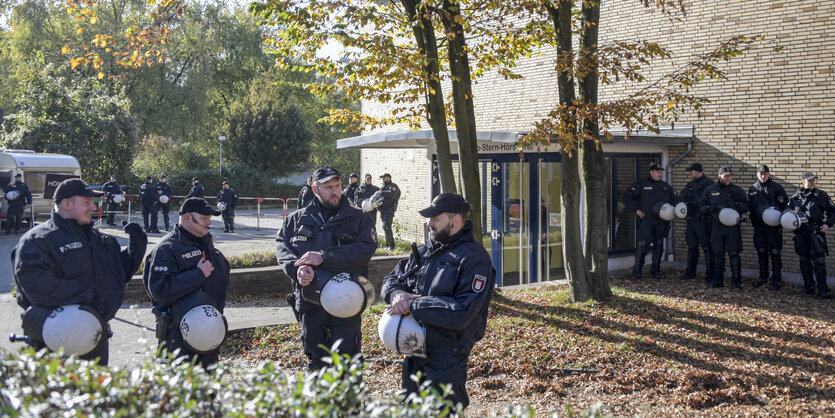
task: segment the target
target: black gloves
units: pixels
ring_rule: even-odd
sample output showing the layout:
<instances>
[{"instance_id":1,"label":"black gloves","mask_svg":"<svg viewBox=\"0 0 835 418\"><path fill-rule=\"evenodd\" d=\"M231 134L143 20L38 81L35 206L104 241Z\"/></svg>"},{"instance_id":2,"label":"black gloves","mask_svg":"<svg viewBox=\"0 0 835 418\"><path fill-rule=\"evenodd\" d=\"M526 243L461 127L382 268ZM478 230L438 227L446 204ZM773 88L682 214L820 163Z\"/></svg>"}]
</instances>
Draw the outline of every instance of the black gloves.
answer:
<instances>
[{"instance_id":1,"label":"black gloves","mask_svg":"<svg viewBox=\"0 0 835 418\"><path fill-rule=\"evenodd\" d=\"M132 240L135 237L140 236L146 239L146 235L139 224L134 222L130 223L123 222L123 228L124 232L128 234Z\"/></svg>"}]
</instances>

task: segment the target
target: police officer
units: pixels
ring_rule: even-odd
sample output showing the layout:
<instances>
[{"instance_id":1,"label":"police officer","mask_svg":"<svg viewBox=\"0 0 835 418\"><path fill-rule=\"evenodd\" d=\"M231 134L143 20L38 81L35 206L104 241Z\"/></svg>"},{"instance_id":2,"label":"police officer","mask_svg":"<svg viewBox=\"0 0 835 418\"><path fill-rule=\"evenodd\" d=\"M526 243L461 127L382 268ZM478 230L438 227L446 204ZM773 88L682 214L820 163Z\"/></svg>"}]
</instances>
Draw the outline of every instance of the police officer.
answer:
<instances>
[{"instance_id":1,"label":"police officer","mask_svg":"<svg viewBox=\"0 0 835 418\"><path fill-rule=\"evenodd\" d=\"M387 249L394 250L395 244L392 228L394 217L399 201L401 194L399 187L393 182L390 174L386 173L379 177L383 180L383 186L380 190L380 195L384 198L379 208L385 236Z\"/></svg>"},{"instance_id":2,"label":"police officer","mask_svg":"<svg viewBox=\"0 0 835 418\"><path fill-rule=\"evenodd\" d=\"M783 187L771 178L768 165L759 164L757 174L758 180L750 187L748 196L751 213L751 221L754 228L753 242L758 255L759 271L759 280L754 283L754 287L760 287L769 281L769 255L771 259L772 271L770 289L779 290L782 286L781 272L782 268L781 253L783 240L782 239L782 226L770 226L764 223L761 212L768 207L773 207L781 212L788 206L788 197Z\"/></svg>"},{"instance_id":3,"label":"police officer","mask_svg":"<svg viewBox=\"0 0 835 418\"><path fill-rule=\"evenodd\" d=\"M222 202L226 205L222 212L222 216L224 227L224 232L229 232L234 233L234 211L239 199L237 193L234 189L231 189L228 181L224 181L222 184L222 190L218 193L217 198L219 202Z\"/></svg>"},{"instance_id":4,"label":"police officer","mask_svg":"<svg viewBox=\"0 0 835 418\"><path fill-rule=\"evenodd\" d=\"M359 186L359 177L357 173L351 173L349 176L349 184L343 191L343 196L344 194L351 204L355 204L354 203L355 192Z\"/></svg>"},{"instance_id":5,"label":"police officer","mask_svg":"<svg viewBox=\"0 0 835 418\"><path fill-rule=\"evenodd\" d=\"M670 222L660 219L652 209L658 203L673 203L676 198L672 187L661 179L664 169L659 165L654 163L650 167L650 176L637 182L625 191L623 201L628 207L638 215L637 244L634 267L630 279L637 280L641 279L643 265L650 246L652 246L652 262L650 272L651 278L660 279L660 264L663 253L663 241L669 230Z\"/></svg>"},{"instance_id":6,"label":"police officer","mask_svg":"<svg viewBox=\"0 0 835 418\"><path fill-rule=\"evenodd\" d=\"M32 204L32 199L30 191L27 185L23 182L21 172L14 175L14 181L4 186L3 191L4 195L2 198L6 199L8 204L5 231L7 235L11 234L13 228L15 234L19 234L23 215L26 206ZM10 200L5 196L11 191L17 191L17 198Z\"/></svg>"},{"instance_id":7,"label":"police officer","mask_svg":"<svg viewBox=\"0 0 835 418\"><path fill-rule=\"evenodd\" d=\"M103 365L108 364L108 350L109 328L106 323L114 317L122 303L126 284L139 267L147 245L147 238L137 223L127 224L123 229L129 236L129 245L123 251L115 238L94 228L91 219L91 213L95 210L94 197L102 196L101 192L94 191L82 179L72 178L60 183L54 193L55 206L50 219L24 234L12 254L14 275L18 289L17 302L25 311L32 306L44 307L51 310L63 305L79 304L93 309L105 322L105 332L98 346L81 358L88 359L98 358ZM42 342L36 342L36 348L44 347Z\"/></svg>"},{"instance_id":8,"label":"police officer","mask_svg":"<svg viewBox=\"0 0 835 418\"><path fill-rule=\"evenodd\" d=\"M161 174L159 178L160 182L155 185L155 187L157 194L157 205L161 210L164 223L164 228L166 232L170 230L170 222L169 217L171 200L173 196L173 191L171 187L167 182L166 174ZM162 203L158 198L162 196L167 196L168 200L166 203Z\"/></svg>"},{"instance_id":9,"label":"police officer","mask_svg":"<svg viewBox=\"0 0 835 418\"><path fill-rule=\"evenodd\" d=\"M144 229L146 233L159 233L158 226L158 210L156 206L158 199L158 195L156 191L155 186L152 182L152 177L147 175L146 181L140 188L139 196L142 204L142 210Z\"/></svg>"},{"instance_id":10,"label":"police officer","mask_svg":"<svg viewBox=\"0 0 835 418\"><path fill-rule=\"evenodd\" d=\"M102 191L104 192L104 196L107 202L107 226L111 227L115 227L115 216L117 211L119 211L121 204L114 201L114 197L118 195L123 195L123 191L116 181L116 175L111 175L109 181L102 186Z\"/></svg>"},{"instance_id":11,"label":"police officer","mask_svg":"<svg viewBox=\"0 0 835 418\"><path fill-rule=\"evenodd\" d=\"M300 209L307 206L314 200L315 200L315 196L312 190L313 176L309 176L307 180L307 184L300 190L300 192L297 204L297 208Z\"/></svg>"},{"instance_id":12,"label":"police officer","mask_svg":"<svg viewBox=\"0 0 835 418\"><path fill-rule=\"evenodd\" d=\"M466 383L468 358L473 347L485 334L489 304L495 281L495 275L489 255L481 243L474 239L469 218L471 206L462 196L451 193L445 193L436 197L430 206L420 211L420 215L427 218L431 241L414 248L410 257L400 261L392 272L385 277L380 296L390 305L389 312L395 314L410 314L426 328L426 358L407 356L402 364L402 388L408 393L417 393L420 385L411 378L419 372L437 388L442 384L449 384L452 388L451 400L465 407L469 404Z\"/></svg>"},{"instance_id":13,"label":"police officer","mask_svg":"<svg viewBox=\"0 0 835 418\"><path fill-rule=\"evenodd\" d=\"M153 311L157 318L157 336L159 343L170 351L180 349L179 356L195 357L205 367L218 361L219 348L211 352L199 354L191 350L184 342L179 324L172 321L172 306L185 297L199 290L208 295L216 309L222 313L224 309L230 277L230 265L222 253L214 247L212 235L208 232L212 216L220 215L220 211L214 208L203 198L192 197L185 200L179 211L179 220L172 233L165 235L162 239L146 258L143 280L154 307Z\"/></svg>"},{"instance_id":14,"label":"police officer","mask_svg":"<svg viewBox=\"0 0 835 418\"><path fill-rule=\"evenodd\" d=\"M192 178L193 186L190 190L186 197L186 198L195 197L203 198L205 194L205 189L197 177Z\"/></svg>"},{"instance_id":15,"label":"police officer","mask_svg":"<svg viewBox=\"0 0 835 418\"><path fill-rule=\"evenodd\" d=\"M695 162L687 169L692 180L686 185L680 196L680 200L687 204L686 230L685 238L688 249L687 267L680 279L692 279L696 277L696 269L699 258L699 247L703 249L706 267L705 280L708 285L711 281L712 265L712 257L710 251L710 218L703 216L699 213L699 203L705 189L714 183L711 179L704 175L702 164Z\"/></svg>"},{"instance_id":16,"label":"police officer","mask_svg":"<svg viewBox=\"0 0 835 418\"><path fill-rule=\"evenodd\" d=\"M337 351L353 356L361 353L361 315L343 319L332 316L319 306L302 299L302 287L310 285L316 274L323 270L335 274L344 272L352 274L364 274L377 245L376 232L369 216L349 204L347 198L342 195L341 181L338 171L328 166L323 166L314 171L312 189L316 197L311 204L292 213L284 222L276 237L276 254L278 263L293 283L294 292L288 299L302 326L302 339L305 353L308 359L308 370L315 370L326 366L322 359L329 354L319 346L331 347L337 340L342 339Z\"/></svg>"},{"instance_id":17,"label":"police officer","mask_svg":"<svg viewBox=\"0 0 835 418\"><path fill-rule=\"evenodd\" d=\"M359 186L355 192L354 199L354 205L358 207L362 207L362 201L366 199L371 197L380 190L378 187L372 184L372 178L371 174L366 174L364 178L364 183ZM376 225L376 216L377 210L375 209L369 212L372 220L372 225Z\"/></svg>"},{"instance_id":18,"label":"police officer","mask_svg":"<svg viewBox=\"0 0 835 418\"><path fill-rule=\"evenodd\" d=\"M808 222L800 226L794 233L795 250L799 258L800 268L804 283L804 293L811 295L815 293L815 277L817 280L817 288L818 296L822 298L829 298L831 294L826 281L826 271L825 258L828 253L828 249L824 233L835 225L835 203L826 192L816 188L816 181L819 177L810 172L806 172L802 176L803 188L799 189L790 199L788 207L807 217Z\"/></svg>"},{"instance_id":19,"label":"police officer","mask_svg":"<svg viewBox=\"0 0 835 418\"><path fill-rule=\"evenodd\" d=\"M733 288L741 288L741 261L740 254L742 250L741 229L738 222L732 226L726 226L720 220L720 212L726 208L733 209L741 215L749 211L749 203L745 192L739 187L732 183L733 173L729 167L722 167L719 171L719 181L705 190L700 203L700 213L705 216L710 215L712 218L710 235L711 239L711 249L713 257L713 270L711 288L724 287L725 252L727 251L730 262Z\"/></svg>"}]
</instances>

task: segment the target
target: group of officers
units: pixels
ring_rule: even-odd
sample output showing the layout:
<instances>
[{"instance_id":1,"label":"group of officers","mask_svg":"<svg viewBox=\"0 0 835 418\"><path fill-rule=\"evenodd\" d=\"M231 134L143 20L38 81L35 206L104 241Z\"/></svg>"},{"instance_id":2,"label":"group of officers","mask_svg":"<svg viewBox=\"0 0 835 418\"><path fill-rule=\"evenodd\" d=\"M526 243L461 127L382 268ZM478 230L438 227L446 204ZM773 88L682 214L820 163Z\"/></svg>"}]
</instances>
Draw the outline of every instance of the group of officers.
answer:
<instances>
[{"instance_id":1,"label":"group of officers","mask_svg":"<svg viewBox=\"0 0 835 418\"><path fill-rule=\"evenodd\" d=\"M778 290L783 286L781 253L783 241L782 234L783 224L793 229L795 251L799 258L800 269L806 294L829 298L831 293L827 285L825 260L828 250L824 234L835 224L835 202L823 191L815 187L819 177L808 171L801 175L802 186L790 199L783 187L772 179L769 167L763 163L757 167L757 181L750 186L747 193L733 182L733 171L728 167L721 167L717 183L705 175L701 163L693 163L687 170L692 178L677 196L671 185L661 180L664 168L657 164L651 164L648 178L638 181L625 191L623 201L638 216L637 247L631 279L636 280L641 278L645 258L652 249L650 277L660 278L660 263L663 253L663 241L670 229L670 221L663 219L662 210L673 210L671 204L686 214L686 242L688 249L687 267L680 279L695 279L700 250L703 251L707 266L705 280L710 287L724 287L725 257L726 252L730 263L732 288L742 288L740 254L742 250L740 215L750 212L750 217L754 230L753 241L758 257L759 275L754 288L770 283L771 290Z\"/></svg>"},{"instance_id":2,"label":"group of officers","mask_svg":"<svg viewBox=\"0 0 835 418\"><path fill-rule=\"evenodd\" d=\"M125 284L140 266L147 246L147 235L136 222L123 226L130 243L123 251L115 238L93 227L94 198L103 195L79 179L67 179L56 188L51 219L23 234L12 255L18 302L23 309L23 340L36 347L75 352L82 358L108 363L108 340L112 335L108 324L122 304ZM458 194L439 194L420 214L426 218L431 239L423 245L412 244L413 253L385 277L380 297L389 305L385 318L400 318L394 330L399 341L391 348L405 355L402 370L404 397L419 391L421 383L413 376L420 375L438 389L442 383L453 387L449 397L464 408L470 403L465 386L468 358L475 343L485 335L488 308L496 278L488 253L473 236L469 203ZM326 366L327 347L361 359L361 309L346 316L324 303L327 292L345 281L362 283L378 241L372 215L355 206L343 192L339 171L325 165L314 172L310 186L314 199L286 218L276 237L276 258L295 289L288 299L302 328L301 336L310 371ZM186 198L179 210L179 221L144 259L143 279L157 319L156 335L160 346L180 356L187 356L206 366L215 363L227 329L223 314L231 269L224 255L214 247L210 230L211 218L221 213L200 196ZM400 336L404 320L421 330L415 335ZM348 293L332 299L338 306L351 303Z\"/></svg>"}]
</instances>

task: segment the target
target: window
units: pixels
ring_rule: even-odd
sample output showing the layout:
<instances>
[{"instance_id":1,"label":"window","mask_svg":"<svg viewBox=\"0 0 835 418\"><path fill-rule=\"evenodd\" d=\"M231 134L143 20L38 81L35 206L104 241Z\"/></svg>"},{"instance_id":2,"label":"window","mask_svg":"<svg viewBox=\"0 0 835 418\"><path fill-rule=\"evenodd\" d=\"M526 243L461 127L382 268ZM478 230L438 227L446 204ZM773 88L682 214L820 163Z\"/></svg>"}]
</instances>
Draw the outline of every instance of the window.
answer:
<instances>
[{"instance_id":1,"label":"window","mask_svg":"<svg viewBox=\"0 0 835 418\"><path fill-rule=\"evenodd\" d=\"M607 202L608 206L610 239L609 251L613 253L630 252L636 248L636 215L623 202L624 192L636 181L649 175L649 165L660 161L660 155L656 154L611 154L606 157L609 167L608 179L612 190Z\"/></svg>"}]
</instances>

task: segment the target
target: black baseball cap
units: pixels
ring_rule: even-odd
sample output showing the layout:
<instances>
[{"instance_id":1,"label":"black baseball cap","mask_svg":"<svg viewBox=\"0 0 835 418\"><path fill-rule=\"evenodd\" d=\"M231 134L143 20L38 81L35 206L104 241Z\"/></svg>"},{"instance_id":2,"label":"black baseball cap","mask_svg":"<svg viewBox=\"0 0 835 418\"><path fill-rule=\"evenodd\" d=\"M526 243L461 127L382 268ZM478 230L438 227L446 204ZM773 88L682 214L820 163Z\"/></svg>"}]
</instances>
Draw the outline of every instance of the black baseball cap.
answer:
<instances>
[{"instance_id":1,"label":"black baseball cap","mask_svg":"<svg viewBox=\"0 0 835 418\"><path fill-rule=\"evenodd\" d=\"M160 174L159 178L161 179L166 178L166 174Z\"/></svg>"},{"instance_id":2,"label":"black baseball cap","mask_svg":"<svg viewBox=\"0 0 835 418\"><path fill-rule=\"evenodd\" d=\"M194 181L198 181L200 180L196 177L193 177L192 179L193 183Z\"/></svg>"},{"instance_id":3,"label":"black baseball cap","mask_svg":"<svg viewBox=\"0 0 835 418\"><path fill-rule=\"evenodd\" d=\"M692 164L691 164L687 170L685 171L691 171L696 170L694 171L702 172L704 171L703 168L702 164L696 162Z\"/></svg>"},{"instance_id":4,"label":"black baseball cap","mask_svg":"<svg viewBox=\"0 0 835 418\"><path fill-rule=\"evenodd\" d=\"M427 218L431 218L439 215L443 213L454 213L459 214L471 212L471 205L462 196L454 193L443 193L434 198L430 206L418 212L420 215Z\"/></svg>"},{"instance_id":5,"label":"black baseball cap","mask_svg":"<svg viewBox=\"0 0 835 418\"><path fill-rule=\"evenodd\" d=\"M769 167L765 164L760 164L757 169L758 174L759 173L764 172L770 172Z\"/></svg>"},{"instance_id":6,"label":"black baseball cap","mask_svg":"<svg viewBox=\"0 0 835 418\"><path fill-rule=\"evenodd\" d=\"M229 185L229 182L228 181L224 181L223 180L222 185Z\"/></svg>"},{"instance_id":7,"label":"black baseball cap","mask_svg":"<svg viewBox=\"0 0 835 418\"><path fill-rule=\"evenodd\" d=\"M62 200L76 196L95 197L103 196L103 192L93 190L87 183L79 178L71 178L63 181L58 185L54 193L54 200L57 204Z\"/></svg>"},{"instance_id":8,"label":"black baseball cap","mask_svg":"<svg viewBox=\"0 0 835 418\"><path fill-rule=\"evenodd\" d=\"M648 170L653 171L659 170L664 171L664 168L660 165L656 163L653 163Z\"/></svg>"},{"instance_id":9,"label":"black baseball cap","mask_svg":"<svg viewBox=\"0 0 835 418\"><path fill-rule=\"evenodd\" d=\"M359 179L359 175L356 173L351 173L349 176L349 178L355 178Z\"/></svg>"},{"instance_id":10,"label":"black baseball cap","mask_svg":"<svg viewBox=\"0 0 835 418\"><path fill-rule=\"evenodd\" d=\"M152 176L148 175L150 176L146 176L145 180L147 181L152 180Z\"/></svg>"},{"instance_id":11,"label":"black baseball cap","mask_svg":"<svg viewBox=\"0 0 835 418\"><path fill-rule=\"evenodd\" d=\"M720 176L728 174L733 174L733 172L730 167L726 166L719 168L719 170L718 175Z\"/></svg>"},{"instance_id":12,"label":"black baseball cap","mask_svg":"<svg viewBox=\"0 0 835 418\"><path fill-rule=\"evenodd\" d=\"M18 177L22 177L22 174L20 173L16 173L14 177L16 178Z\"/></svg>"},{"instance_id":13,"label":"black baseball cap","mask_svg":"<svg viewBox=\"0 0 835 418\"><path fill-rule=\"evenodd\" d=\"M323 183L328 181L334 178L340 178L341 176L339 172L335 169L329 166L322 166L315 170L312 176L313 180L319 183Z\"/></svg>"},{"instance_id":14,"label":"black baseball cap","mask_svg":"<svg viewBox=\"0 0 835 418\"><path fill-rule=\"evenodd\" d=\"M179 213L181 215L188 213L195 212L199 214L206 215L210 215L217 216L221 214L221 211L218 210L209 205L209 204L205 199L198 197L192 197L185 200L181 206Z\"/></svg>"},{"instance_id":15,"label":"black baseball cap","mask_svg":"<svg viewBox=\"0 0 835 418\"><path fill-rule=\"evenodd\" d=\"M384 173L384 174L379 177L382 178L387 177L391 178L391 174L389 173Z\"/></svg>"},{"instance_id":16,"label":"black baseball cap","mask_svg":"<svg viewBox=\"0 0 835 418\"><path fill-rule=\"evenodd\" d=\"M115 174L111 174L110 177L110 179L116 179L116 175Z\"/></svg>"},{"instance_id":17,"label":"black baseball cap","mask_svg":"<svg viewBox=\"0 0 835 418\"><path fill-rule=\"evenodd\" d=\"M367 174L363 177L367 179L369 178L372 178L372 175L371 174Z\"/></svg>"},{"instance_id":18,"label":"black baseball cap","mask_svg":"<svg viewBox=\"0 0 835 418\"><path fill-rule=\"evenodd\" d=\"M817 179L820 177L816 175L815 175L811 172L805 172L802 176L802 180Z\"/></svg>"}]
</instances>

